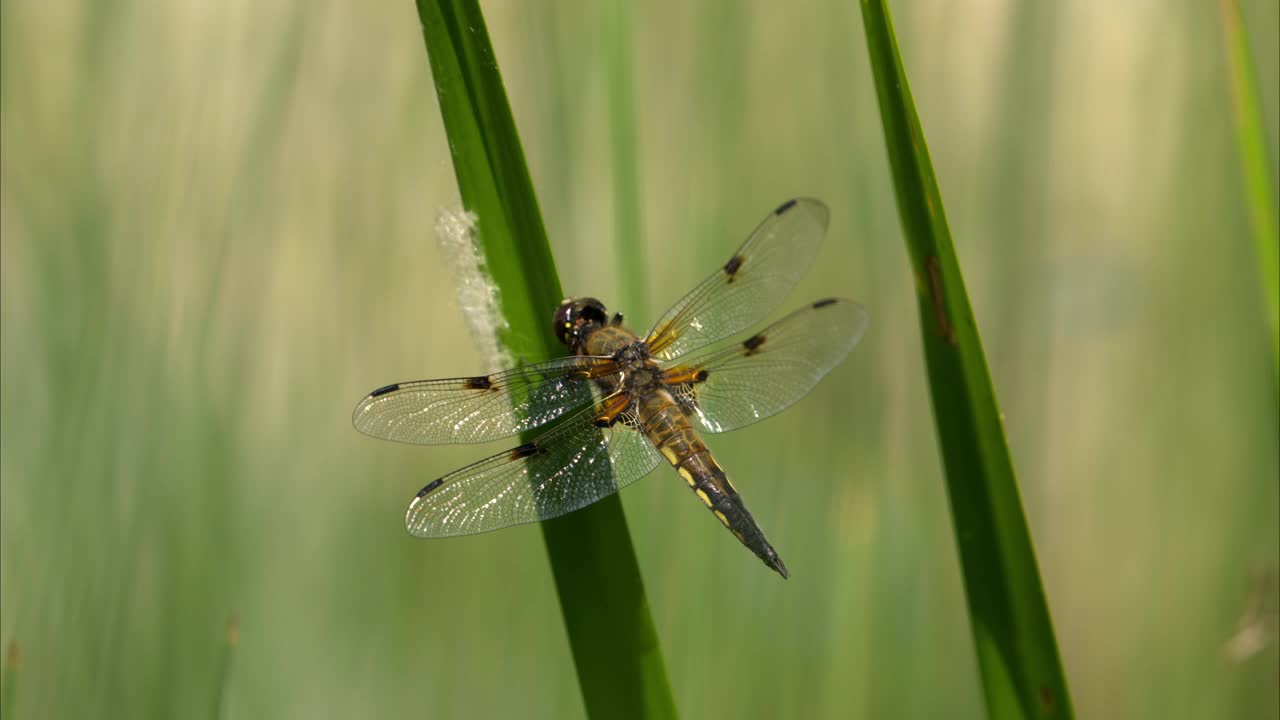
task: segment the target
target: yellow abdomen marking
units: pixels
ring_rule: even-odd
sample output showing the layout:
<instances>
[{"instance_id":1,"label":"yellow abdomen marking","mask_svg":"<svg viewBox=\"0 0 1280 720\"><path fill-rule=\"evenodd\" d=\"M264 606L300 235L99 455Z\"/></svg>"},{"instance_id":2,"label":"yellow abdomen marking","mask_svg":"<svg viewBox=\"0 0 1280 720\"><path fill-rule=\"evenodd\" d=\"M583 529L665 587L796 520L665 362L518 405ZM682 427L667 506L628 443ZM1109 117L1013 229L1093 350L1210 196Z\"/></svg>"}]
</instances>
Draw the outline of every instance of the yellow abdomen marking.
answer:
<instances>
[{"instance_id":1,"label":"yellow abdomen marking","mask_svg":"<svg viewBox=\"0 0 1280 720\"><path fill-rule=\"evenodd\" d=\"M663 445L658 448L662 454L668 461L671 465L678 465L680 459L675 448L670 445Z\"/></svg>"}]
</instances>

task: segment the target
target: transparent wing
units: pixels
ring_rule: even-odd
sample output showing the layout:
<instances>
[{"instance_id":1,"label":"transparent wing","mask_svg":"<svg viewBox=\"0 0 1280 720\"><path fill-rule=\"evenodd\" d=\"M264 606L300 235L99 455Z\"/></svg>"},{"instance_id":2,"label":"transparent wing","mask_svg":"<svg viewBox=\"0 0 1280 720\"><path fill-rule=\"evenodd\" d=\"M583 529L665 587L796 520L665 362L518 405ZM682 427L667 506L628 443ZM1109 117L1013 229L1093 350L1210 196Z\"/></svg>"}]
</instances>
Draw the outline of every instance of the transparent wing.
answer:
<instances>
[{"instance_id":1,"label":"transparent wing","mask_svg":"<svg viewBox=\"0 0 1280 720\"><path fill-rule=\"evenodd\" d=\"M504 438L538 427L581 408L593 399L591 379L618 371L608 357L574 356L484 376L405 382L379 388L364 398L353 411L352 423L357 430L373 437L414 444L476 443Z\"/></svg>"},{"instance_id":2,"label":"transparent wing","mask_svg":"<svg viewBox=\"0 0 1280 720\"><path fill-rule=\"evenodd\" d=\"M411 501L406 514L406 526L411 534L421 537L441 537L481 533L513 525L553 518L592 504L649 473L662 458L642 433L634 410L623 411L612 426L603 429L595 425L601 412L594 406L571 417L529 443L478 462L431 482Z\"/></svg>"},{"instance_id":3,"label":"transparent wing","mask_svg":"<svg viewBox=\"0 0 1280 720\"><path fill-rule=\"evenodd\" d=\"M862 306L849 300L829 299L816 302L791 314L738 344L685 358L679 366L666 370L666 376L673 379L681 402L690 415L706 432L717 433L737 429L778 413L806 395L829 371L843 360L864 334L870 317Z\"/></svg>"},{"instance_id":4,"label":"transparent wing","mask_svg":"<svg viewBox=\"0 0 1280 720\"><path fill-rule=\"evenodd\" d=\"M827 207L816 199L802 198L786 202L768 216L723 267L702 282L663 315L645 339L654 355L661 360L670 360L740 331L762 320L777 307L812 264L828 225L829 213Z\"/></svg>"}]
</instances>

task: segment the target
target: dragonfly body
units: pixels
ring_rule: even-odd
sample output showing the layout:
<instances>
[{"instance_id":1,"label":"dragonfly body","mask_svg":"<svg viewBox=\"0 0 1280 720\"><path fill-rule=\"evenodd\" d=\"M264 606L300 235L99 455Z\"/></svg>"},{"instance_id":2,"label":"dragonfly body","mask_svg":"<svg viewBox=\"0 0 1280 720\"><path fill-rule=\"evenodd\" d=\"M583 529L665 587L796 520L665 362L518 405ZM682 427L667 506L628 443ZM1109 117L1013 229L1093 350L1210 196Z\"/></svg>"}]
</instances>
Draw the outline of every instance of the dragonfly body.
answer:
<instances>
[{"instance_id":1,"label":"dragonfly body","mask_svg":"<svg viewBox=\"0 0 1280 720\"><path fill-rule=\"evenodd\" d=\"M720 344L772 312L812 264L827 226L828 209L816 199L789 200L770 213L727 262L670 308L645 336L636 335L594 298L568 299L554 313L551 327L572 355L490 375L397 383L376 389L356 406L352 422L359 431L379 438L419 444L478 443L523 434L533 439L429 482L409 503L405 526L420 538L465 535L556 517L598 501L642 477L666 459L722 524L771 568L786 578L789 573L703 440L703 433L728 432L778 413L802 397L854 347L867 327L867 313L858 303L834 298L815 301L737 343Z\"/></svg>"},{"instance_id":2,"label":"dragonfly body","mask_svg":"<svg viewBox=\"0 0 1280 720\"><path fill-rule=\"evenodd\" d=\"M595 380L601 392L606 397L621 393L628 398L628 406L615 405L616 416L598 418L598 424L604 425L613 421L634 405L640 428L659 453L673 466L700 500L730 532L764 562L785 577L789 576L786 567L757 524L724 471L716 461L693 425L686 407L679 402L668 381L670 377L653 358L643 340L621 324L619 317L614 322L586 333L581 346L584 355L613 356L622 372ZM591 298L578 302L599 303ZM687 378L693 384L697 378Z\"/></svg>"}]
</instances>

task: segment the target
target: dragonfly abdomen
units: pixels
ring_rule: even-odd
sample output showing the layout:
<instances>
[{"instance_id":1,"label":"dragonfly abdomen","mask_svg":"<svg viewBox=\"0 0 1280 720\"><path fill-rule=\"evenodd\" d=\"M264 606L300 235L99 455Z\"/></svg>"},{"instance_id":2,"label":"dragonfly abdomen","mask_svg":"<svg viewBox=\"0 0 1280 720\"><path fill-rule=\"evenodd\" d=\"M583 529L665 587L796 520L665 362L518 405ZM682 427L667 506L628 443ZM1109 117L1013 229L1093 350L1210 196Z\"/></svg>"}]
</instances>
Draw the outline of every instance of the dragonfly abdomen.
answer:
<instances>
[{"instance_id":1,"label":"dragonfly abdomen","mask_svg":"<svg viewBox=\"0 0 1280 720\"><path fill-rule=\"evenodd\" d=\"M786 567L753 518L725 473L711 455L709 450L704 447L697 452L684 458L676 468L689 484L699 498L734 536L766 564L784 577L789 576Z\"/></svg>"},{"instance_id":2,"label":"dragonfly abdomen","mask_svg":"<svg viewBox=\"0 0 1280 720\"><path fill-rule=\"evenodd\" d=\"M642 412L645 428L652 442L686 481L697 496L727 529L766 564L784 577L788 576L787 569L756 523L724 471L715 460L681 409L668 397L669 403L661 403L661 407L654 407L655 403L645 403L651 412Z\"/></svg>"}]
</instances>

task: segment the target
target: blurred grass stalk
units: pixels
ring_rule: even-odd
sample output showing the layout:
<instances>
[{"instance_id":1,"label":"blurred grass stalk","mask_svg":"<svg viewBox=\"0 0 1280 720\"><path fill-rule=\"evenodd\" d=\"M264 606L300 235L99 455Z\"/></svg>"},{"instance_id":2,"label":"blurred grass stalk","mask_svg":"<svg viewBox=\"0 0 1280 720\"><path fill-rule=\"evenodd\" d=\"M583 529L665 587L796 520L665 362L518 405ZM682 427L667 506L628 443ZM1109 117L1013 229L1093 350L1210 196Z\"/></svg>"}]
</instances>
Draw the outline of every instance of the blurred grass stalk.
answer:
<instances>
[{"instance_id":1,"label":"blurred grass stalk","mask_svg":"<svg viewBox=\"0 0 1280 720\"><path fill-rule=\"evenodd\" d=\"M0 678L0 718L8 720L14 717L17 676L20 664L20 650L17 642L11 642L4 660L2 678Z\"/></svg>"},{"instance_id":2,"label":"blurred grass stalk","mask_svg":"<svg viewBox=\"0 0 1280 720\"><path fill-rule=\"evenodd\" d=\"M211 715L212 720L220 720L227 715L227 698L234 658L239 644L240 636L240 625L238 613L233 613L229 619L224 637L223 655L218 670L218 681L215 686L215 695Z\"/></svg>"},{"instance_id":3,"label":"blurred grass stalk","mask_svg":"<svg viewBox=\"0 0 1280 720\"><path fill-rule=\"evenodd\" d=\"M627 0L606 0L603 9L608 94L609 128L612 165L616 260L621 303L635 312L648 312L647 274L642 270L648 266L642 236L642 218L639 206L639 178L631 58L632 53L630 13L632 4Z\"/></svg>"},{"instance_id":4,"label":"blurred grass stalk","mask_svg":"<svg viewBox=\"0 0 1280 720\"><path fill-rule=\"evenodd\" d=\"M1271 347L1276 374L1277 388L1280 389L1280 230L1278 226L1275 187L1270 174L1268 151L1248 37L1237 0L1220 0L1235 129L1250 220L1261 278L1264 307L1271 334Z\"/></svg>"},{"instance_id":5,"label":"blurred grass stalk","mask_svg":"<svg viewBox=\"0 0 1280 720\"><path fill-rule=\"evenodd\" d=\"M417 0L417 6L463 204L478 217L477 236L487 269L500 292L507 328L499 331L499 339L513 357L535 361L563 354L549 332L549 316L563 297L532 183L481 11L476 0ZM586 708L592 717L676 717L675 707L621 503L616 494L586 508L541 524Z\"/></svg>"},{"instance_id":6,"label":"blurred grass stalk","mask_svg":"<svg viewBox=\"0 0 1280 720\"><path fill-rule=\"evenodd\" d=\"M951 510L961 560L970 621L990 718L1072 717L1072 708L990 376L954 249L928 151L899 54L889 12L884 0L862 0L861 7L903 231L912 263L937 431L942 451Z\"/></svg>"}]
</instances>

